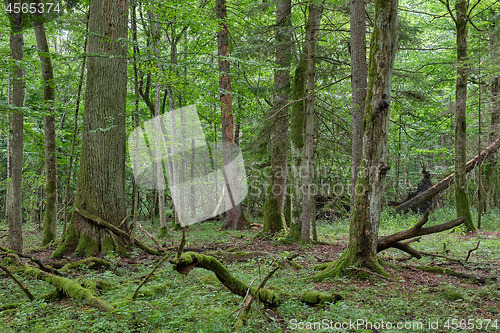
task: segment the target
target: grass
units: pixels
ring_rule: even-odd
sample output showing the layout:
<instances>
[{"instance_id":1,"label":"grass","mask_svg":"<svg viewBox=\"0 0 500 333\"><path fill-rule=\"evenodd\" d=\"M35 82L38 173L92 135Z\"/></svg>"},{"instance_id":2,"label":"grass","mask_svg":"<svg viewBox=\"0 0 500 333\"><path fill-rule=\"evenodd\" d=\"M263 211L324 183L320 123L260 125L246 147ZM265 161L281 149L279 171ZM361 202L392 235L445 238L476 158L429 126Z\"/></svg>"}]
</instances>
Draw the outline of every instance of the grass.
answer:
<instances>
[{"instance_id":1,"label":"grass","mask_svg":"<svg viewBox=\"0 0 500 333\"><path fill-rule=\"evenodd\" d=\"M458 278L411 270L390 270L394 280L383 280L373 275L364 280L341 277L321 283L311 283L306 277L313 275L314 257L329 247L289 248L271 240L267 245L271 249L282 252L297 250L300 254L296 260L306 266L298 272L290 269L279 270L268 283L267 287L280 289L297 296L305 290L320 290L341 294L343 301L313 308L292 297L277 309L277 319L259 304L255 304L244 332L258 332L327 331L343 325L339 332L370 332L370 323L382 332L455 332L453 324L460 325L460 320L472 320L475 329L466 331L497 332L497 328L490 326L485 330L486 320L499 320L500 286L498 282L482 285ZM21 277L23 282L35 296L36 300L29 302L12 280L0 272L0 308L8 304L21 303L18 307L0 311L0 332L232 332L232 326L243 299L228 292L209 271L195 269L185 276L173 271L170 264L166 263L141 290L135 303L130 298L138 284L159 259L136 252L129 264L117 268L114 272L110 269L92 270L82 268L69 273L68 277L80 280L106 281L110 286L97 290L98 295L117 309L112 313L102 312L84 303L67 298L55 301L43 300L41 296L51 291L52 287L46 283ZM423 237L420 242L411 244L418 249L463 259L480 238L482 244L471 256L465 270L479 268L482 274L499 275L500 241L495 233L500 231L500 212L493 211L483 217L483 231L474 236L466 236L461 229ZM199 247L206 246L224 249L234 247L249 249L257 244L252 231L219 231L220 223L208 222L193 226L188 233L188 246ZM257 277L256 284L269 272L269 258L256 258L248 261L226 264L235 276L249 283ZM322 240L345 246L349 220L335 222L318 222L318 231ZM385 235L408 228L418 221L419 216L411 215L398 216L386 211L382 216L380 234ZM428 225L446 222L454 218L454 210L443 209L432 213ZM25 225L25 245L35 248L40 240L35 226ZM446 260L425 257L420 260L411 259L408 264L428 264L447 265ZM170 237L165 241L177 244L180 238L180 231L170 231ZM404 255L395 249L383 252L384 257ZM388 323L407 325L404 329L388 328ZM154 233L156 229L144 221L144 226ZM118 257L108 256L113 263ZM480 319L483 327L478 330ZM433 329L436 322L440 329Z\"/></svg>"}]
</instances>

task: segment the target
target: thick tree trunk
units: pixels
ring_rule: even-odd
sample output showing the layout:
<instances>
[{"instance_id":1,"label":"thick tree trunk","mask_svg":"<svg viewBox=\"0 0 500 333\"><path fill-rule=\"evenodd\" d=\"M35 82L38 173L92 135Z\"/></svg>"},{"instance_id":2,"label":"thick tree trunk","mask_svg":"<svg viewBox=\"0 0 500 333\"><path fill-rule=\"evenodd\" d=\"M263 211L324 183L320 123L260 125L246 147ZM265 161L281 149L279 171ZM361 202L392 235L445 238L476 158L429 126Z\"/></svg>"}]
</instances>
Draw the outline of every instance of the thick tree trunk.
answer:
<instances>
[{"instance_id":1,"label":"thick tree trunk","mask_svg":"<svg viewBox=\"0 0 500 333\"><path fill-rule=\"evenodd\" d=\"M276 6L276 33L275 31L276 44L275 61L278 68L275 72L274 77L274 91L273 106L270 110L272 127L270 135L270 145L271 173L268 184L264 209L263 224L263 231L274 233L281 231L286 224L284 213L284 206L287 189L287 168L288 140L288 107L284 107L288 104L290 95L290 71L292 35L291 14L291 0L278 0Z\"/></svg>"},{"instance_id":2,"label":"thick tree trunk","mask_svg":"<svg viewBox=\"0 0 500 333\"><path fill-rule=\"evenodd\" d=\"M20 14L10 14L9 19L11 24L10 43L12 58L14 62L12 76L12 103L14 107L11 112L10 117L10 126L8 140L8 184L6 200L6 212L9 229L9 247L18 252L22 252L23 245L22 228L22 178L23 156L23 110L25 99L25 92L24 71L20 63L23 58L23 51L24 39L21 31L22 19ZM9 1L10 4L19 3L18 1Z\"/></svg>"},{"instance_id":3,"label":"thick tree trunk","mask_svg":"<svg viewBox=\"0 0 500 333\"><path fill-rule=\"evenodd\" d=\"M45 31L45 27L43 23L34 25L35 35L38 48L40 52L40 56L42 71L42 76L44 83L43 89L44 91L44 99L47 115L44 116L45 154L45 180L46 202L44 220L42 245L45 245L56 240L57 234L57 166L56 143L54 104L55 96L53 67L49 53L49 49Z\"/></svg>"},{"instance_id":4,"label":"thick tree trunk","mask_svg":"<svg viewBox=\"0 0 500 333\"><path fill-rule=\"evenodd\" d=\"M306 115L305 132L305 153L306 177L304 177L302 187L305 191L301 217L302 228L301 233L301 242L310 243L310 233L311 223L313 216L314 194L315 188L314 183L314 162L313 158L314 148L314 106L315 100L314 96L316 55L316 48L318 40L318 33L323 9L322 4L318 5L313 2L309 3L309 13L306 37L307 49L306 92L307 97L305 101L305 111Z\"/></svg>"},{"instance_id":5,"label":"thick tree trunk","mask_svg":"<svg viewBox=\"0 0 500 333\"><path fill-rule=\"evenodd\" d=\"M365 9L364 0L351 0L350 5L350 39L351 71L352 103L352 123L351 128L352 132L351 139L351 199L350 203L351 209L351 213L353 212L355 187L362 155L363 123L363 117L366 99L367 79L366 44L366 38Z\"/></svg>"},{"instance_id":6,"label":"thick tree trunk","mask_svg":"<svg viewBox=\"0 0 500 333\"><path fill-rule=\"evenodd\" d=\"M230 64L228 59L229 55L229 32L227 26L226 0L216 0L216 17L219 22L220 29L217 34L218 52L219 85L222 117L222 139L224 148L229 150L234 143L233 109L232 104L230 76ZM226 219L224 227L230 229L243 229L246 225L241 204L237 204L226 212ZM226 174L236 174L230 171ZM227 165L226 160L224 165Z\"/></svg>"},{"instance_id":7,"label":"thick tree trunk","mask_svg":"<svg viewBox=\"0 0 500 333\"><path fill-rule=\"evenodd\" d=\"M126 45L121 39L127 39L128 0L90 0L89 19L89 53L98 55L89 58L85 101L84 124L79 175L72 219L60 245L52 256L58 256L71 251L78 255L91 255L122 250L122 243L126 241L123 233L113 233L107 228L103 228L96 220L101 219L114 226L119 226L126 216L125 175L125 150L126 140L125 119L126 115L127 53Z\"/></svg>"},{"instance_id":8,"label":"thick tree trunk","mask_svg":"<svg viewBox=\"0 0 500 333\"><path fill-rule=\"evenodd\" d=\"M314 278L320 280L332 275L340 274L344 267L352 265L366 267L383 275L387 274L378 263L376 254L385 177L388 170L388 129L393 67L397 48L398 12L398 0L375 0L375 24L370 44L367 101L364 113L363 156L356 185L354 211L352 212L351 217L348 247L337 261L328 266L325 270Z\"/></svg>"}]
</instances>

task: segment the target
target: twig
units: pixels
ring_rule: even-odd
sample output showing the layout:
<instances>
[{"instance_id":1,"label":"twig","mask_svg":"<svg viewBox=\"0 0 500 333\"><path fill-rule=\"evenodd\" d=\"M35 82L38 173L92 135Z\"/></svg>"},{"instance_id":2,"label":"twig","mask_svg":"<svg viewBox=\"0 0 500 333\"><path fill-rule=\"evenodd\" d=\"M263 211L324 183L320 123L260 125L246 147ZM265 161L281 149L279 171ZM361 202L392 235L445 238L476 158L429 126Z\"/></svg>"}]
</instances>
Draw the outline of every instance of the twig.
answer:
<instances>
[{"instance_id":1,"label":"twig","mask_svg":"<svg viewBox=\"0 0 500 333\"><path fill-rule=\"evenodd\" d=\"M136 224L142 232L154 242L158 247L158 248L162 249L163 248L157 238L155 237L144 228L140 223L136 221Z\"/></svg>"}]
</instances>

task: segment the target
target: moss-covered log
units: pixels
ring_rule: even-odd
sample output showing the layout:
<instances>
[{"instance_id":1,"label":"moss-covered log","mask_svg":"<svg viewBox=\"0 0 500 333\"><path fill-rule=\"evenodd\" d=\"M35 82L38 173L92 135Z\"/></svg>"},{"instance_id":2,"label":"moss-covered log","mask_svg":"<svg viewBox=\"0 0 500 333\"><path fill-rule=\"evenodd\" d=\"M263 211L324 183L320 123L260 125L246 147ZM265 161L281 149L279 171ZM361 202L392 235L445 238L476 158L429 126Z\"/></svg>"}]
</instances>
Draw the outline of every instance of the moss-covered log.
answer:
<instances>
[{"instance_id":1,"label":"moss-covered log","mask_svg":"<svg viewBox=\"0 0 500 333\"><path fill-rule=\"evenodd\" d=\"M172 260L173 265L173 269L180 273L185 274L189 273L195 267L203 268L214 272L219 281L233 293L242 297L246 296L248 289L251 296L254 294L258 300L267 306L276 307L282 302L282 298L277 293L265 288L260 289L255 295L257 288L251 288L244 282L234 277L228 269L214 257L209 256L192 252L186 252L178 258Z\"/></svg>"},{"instance_id":2,"label":"moss-covered log","mask_svg":"<svg viewBox=\"0 0 500 333\"><path fill-rule=\"evenodd\" d=\"M66 295L77 300L82 300L99 309L108 312L115 310L110 304L96 296L95 294L88 289L83 287L76 282L69 279L51 274L30 266L25 266L19 269L25 275L50 283Z\"/></svg>"},{"instance_id":3,"label":"moss-covered log","mask_svg":"<svg viewBox=\"0 0 500 333\"><path fill-rule=\"evenodd\" d=\"M433 273L450 275L455 277L468 279L484 284L492 281L493 280L498 280L498 276L483 276L472 274L460 272L453 270L449 268L434 266L426 266L420 265L422 266L402 266L403 268L410 269L417 269Z\"/></svg>"}]
</instances>

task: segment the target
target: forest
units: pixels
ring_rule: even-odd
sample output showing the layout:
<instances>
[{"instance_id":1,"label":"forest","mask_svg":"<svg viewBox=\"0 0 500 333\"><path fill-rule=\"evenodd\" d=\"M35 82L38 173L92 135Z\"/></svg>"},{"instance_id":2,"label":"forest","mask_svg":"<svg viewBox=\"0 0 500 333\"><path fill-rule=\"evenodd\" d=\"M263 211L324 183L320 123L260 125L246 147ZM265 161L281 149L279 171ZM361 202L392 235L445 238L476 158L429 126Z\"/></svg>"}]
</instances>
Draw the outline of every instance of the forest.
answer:
<instances>
[{"instance_id":1,"label":"forest","mask_svg":"<svg viewBox=\"0 0 500 333\"><path fill-rule=\"evenodd\" d=\"M0 22L0 332L453 332L497 332L500 327L500 124L500 0L164 0L3 0Z\"/></svg>"}]
</instances>

